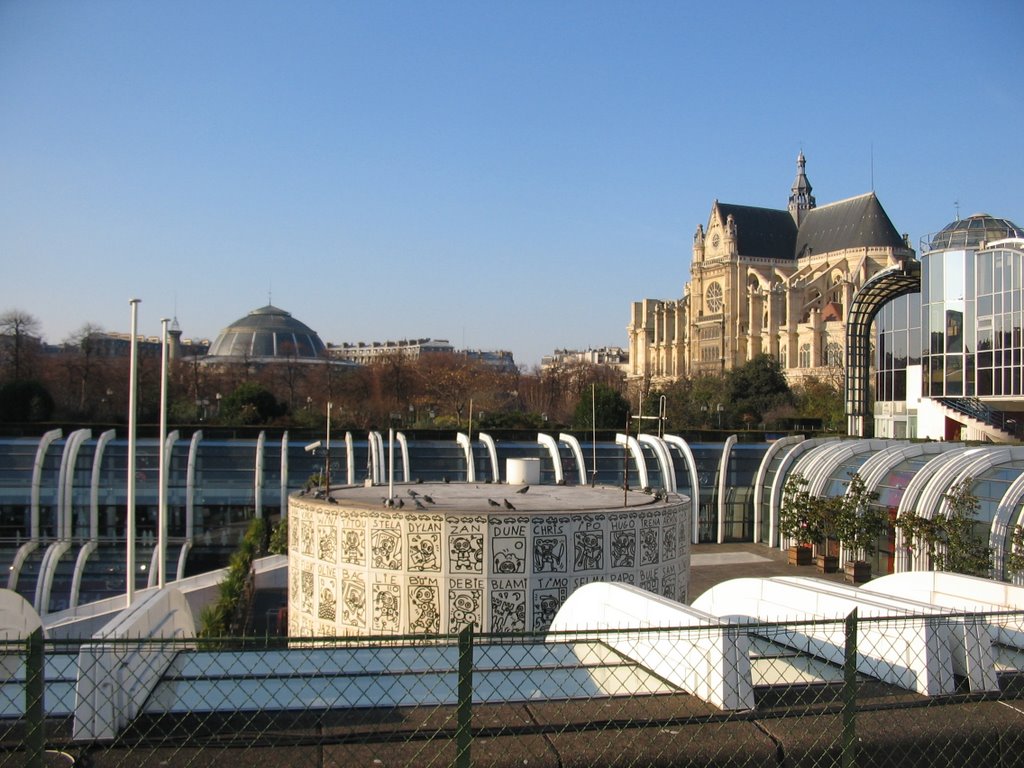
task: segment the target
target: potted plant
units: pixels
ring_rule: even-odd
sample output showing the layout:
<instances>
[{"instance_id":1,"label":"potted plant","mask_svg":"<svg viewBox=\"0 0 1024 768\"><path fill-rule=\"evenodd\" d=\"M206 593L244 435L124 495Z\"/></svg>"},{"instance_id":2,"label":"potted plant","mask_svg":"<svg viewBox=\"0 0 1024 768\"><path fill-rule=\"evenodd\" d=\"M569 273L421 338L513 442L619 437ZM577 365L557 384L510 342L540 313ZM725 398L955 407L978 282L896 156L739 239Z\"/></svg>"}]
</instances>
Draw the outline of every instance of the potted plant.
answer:
<instances>
[{"instance_id":1,"label":"potted plant","mask_svg":"<svg viewBox=\"0 0 1024 768\"><path fill-rule=\"evenodd\" d=\"M974 530L980 505L978 497L972 492L973 477L967 476L956 482L944 496L945 502L944 511L928 518L912 510L896 519L908 548L918 547L927 557L927 566L933 569L989 578L992 568L992 552L983 535L976 535ZM1006 571L1012 574L1024 571L1024 559L1018 551L1021 537L1014 531Z\"/></svg>"},{"instance_id":2,"label":"potted plant","mask_svg":"<svg viewBox=\"0 0 1024 768\"><path fill-rule=\"evenodd\" d=\"M820 510L806 489L808 482L800 473L794 473L788 477L784 486L779 518L781 534L791 542L788 552L790 565L812 565L812 544L820 538L821 528Z\"/></svg>"},{"instance_id":3,"label":"potted plant","mask_svg":"<svg viewBox=\"0 0 1024 768\"><path fill-rule=\"evenodd\" d=\"M817 517L820 522L821 541L819 550L815 558L816 569L822 573L836 573L839 568L839 559L838 554L835 550L836 524L842 509L843 502L842 497L817 497L812 499L812 503L817 509Z\"/></svg>"},{"instance_id":4,"label":"potted plant","mask_svg":"<svg viewBox=\"0 0 1024 768\"><path fill-rule=\"evenodd\" d=\"M868 559L873 555L877 548L879 538L888 525L888 516L885 510L874 504L878 497L878 492L869 492L863 479L857 472L851 476L846 493L840 497L835 519L835 533L847 557L844 567L847 581L854 583L863 583L871 579L871 565Z\"/></svg>"}]
</instances>

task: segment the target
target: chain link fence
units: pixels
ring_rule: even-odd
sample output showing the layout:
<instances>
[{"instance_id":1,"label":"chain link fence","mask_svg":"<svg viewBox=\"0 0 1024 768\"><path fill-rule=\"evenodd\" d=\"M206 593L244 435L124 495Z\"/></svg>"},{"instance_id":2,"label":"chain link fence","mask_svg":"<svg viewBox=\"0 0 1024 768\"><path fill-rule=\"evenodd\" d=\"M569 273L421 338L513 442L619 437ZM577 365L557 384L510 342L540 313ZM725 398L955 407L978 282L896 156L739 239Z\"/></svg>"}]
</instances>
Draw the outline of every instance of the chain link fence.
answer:
<instances>
[{"instance_id":1,"label":"chain link fence","mask_svg":"<svg viewBox=\"0 0 1024 768\"><path fill-rule=\"evenodd\" d=\"M286 638L167 641L50 641L37 633L24 642L3 644L0 689L0 766L418 766L579 766L916 766L1015 765L1024 763L1024 614L1012 613L857 619L856 612L843 621L748 623L708 627L476 636L468 627L458 636L363 638Z\"/></svg>"}]
</instances>

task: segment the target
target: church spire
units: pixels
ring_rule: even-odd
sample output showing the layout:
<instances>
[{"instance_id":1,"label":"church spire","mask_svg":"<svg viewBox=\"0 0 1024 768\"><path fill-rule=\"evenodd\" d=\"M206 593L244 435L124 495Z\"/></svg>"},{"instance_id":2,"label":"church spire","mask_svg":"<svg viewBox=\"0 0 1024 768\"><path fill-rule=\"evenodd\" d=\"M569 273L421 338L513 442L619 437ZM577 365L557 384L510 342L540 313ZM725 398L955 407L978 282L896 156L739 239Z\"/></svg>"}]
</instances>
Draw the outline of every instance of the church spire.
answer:
<instances>
[{"instance_id":1,"label":"church spire","mask_svg":"<svg viewBox=\"0 0 1024 768\"><path fill-rule=\"evenodd\" d=\"M791 190L788 209L797 225L799 227L806 212L816 207L815 198L811 193L812 187L806 176L805 168L806 162L802 149L797 157L797 175Z\"/></svg>"}]
</instances>

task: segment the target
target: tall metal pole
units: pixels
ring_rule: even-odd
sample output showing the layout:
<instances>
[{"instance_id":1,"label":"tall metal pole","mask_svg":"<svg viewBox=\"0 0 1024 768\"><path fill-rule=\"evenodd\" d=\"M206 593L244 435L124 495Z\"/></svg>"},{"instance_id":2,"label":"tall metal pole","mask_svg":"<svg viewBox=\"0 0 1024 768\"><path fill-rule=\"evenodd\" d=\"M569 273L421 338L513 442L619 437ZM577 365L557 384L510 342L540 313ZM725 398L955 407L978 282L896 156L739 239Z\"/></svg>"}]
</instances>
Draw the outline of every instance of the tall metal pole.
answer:
<instances>
[{"instance_id":1,"label":"tall metal pole","mask_svg":"<svg viewBox=\"0 0 1024 768\"><path fill-rule=\"evenodd\" d=\"M161 318L162 342L159 441L159 469L158 528L157 551L158 562L157 567L157 586L162 589L166 582L166 547L167 525L167 499L168 489L166 445L167 433L168 345L168 318Z\"/></svg>"},{"instance_id":2,"label":"tall metal pole","mask_svg":"<svg viewBox=\"0 0 1024 768\"><path fill-rule=\"evenodd\" d=\"M129 301L131 306L130 347L130 378L129 391L127 479L126 542L126 603L130 607L134 596L135 547L136 477L136 433L137 427L136 410L138 368L137 353L138 299L133 299Z\"/></svg>"},{"instance_id":3,"label":"tall metal pole","mask_svg":"<svg viewBox=\"0 0 1024 768\"><path fill-rule=\"evenodd\" d=\"M391 499L394 495L393 485L394 481L394 427L389 427L389 455L388 478L388 498ZM406 482L408 482L408 478L406 478Z\"/></svg>"},{"instance_id":4,"label":"tall metal pole","mask_svg":"<svg viewBox=\"0 0 1024 768\"><path fill-rule=\"evenodd\" d=\"M596 456L596 383L592 383L592 454L591 485L593 488L596 484L597 471Z\"/></svg>"},{"instance_id":5,"label":"tall metal pole","mask_svg":"<svg viewBox=\"0 0 1024 768\"><path fill-rule=\"evenodd\" d=\"M325 485L325 494L330 495L330 441L331 419L332 403L328 400L327 407L326 442L325 457L325 467L324 471Z\"/></svg>"}]
</instances>

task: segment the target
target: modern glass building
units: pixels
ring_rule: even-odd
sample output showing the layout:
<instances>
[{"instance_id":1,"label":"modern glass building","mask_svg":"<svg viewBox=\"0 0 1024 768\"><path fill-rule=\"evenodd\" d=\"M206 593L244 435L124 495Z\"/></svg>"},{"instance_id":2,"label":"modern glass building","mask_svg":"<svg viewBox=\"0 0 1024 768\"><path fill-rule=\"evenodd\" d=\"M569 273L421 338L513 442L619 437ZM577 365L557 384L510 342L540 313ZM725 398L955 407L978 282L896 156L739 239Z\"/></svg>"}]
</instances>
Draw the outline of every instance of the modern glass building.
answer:
<instances>
[{"instance_id":1,"label":"modern glass building","mask_svg":"<svg viewBox=\"0 0 1024 768\"><path fill-rule=\"evenodd\" d=\"M875 436L1004 442L1020 437L1024 416L1024 291L1021 271L1024 266L1024 231L1010 220L980 214L955 221L921 242L921 291L885 304L876 318Z\"/></svg>"}]
</instances>

